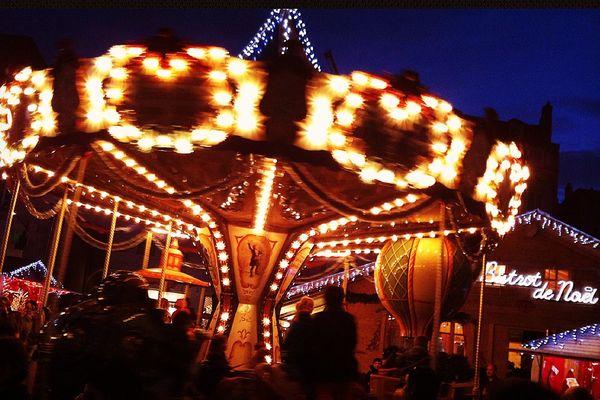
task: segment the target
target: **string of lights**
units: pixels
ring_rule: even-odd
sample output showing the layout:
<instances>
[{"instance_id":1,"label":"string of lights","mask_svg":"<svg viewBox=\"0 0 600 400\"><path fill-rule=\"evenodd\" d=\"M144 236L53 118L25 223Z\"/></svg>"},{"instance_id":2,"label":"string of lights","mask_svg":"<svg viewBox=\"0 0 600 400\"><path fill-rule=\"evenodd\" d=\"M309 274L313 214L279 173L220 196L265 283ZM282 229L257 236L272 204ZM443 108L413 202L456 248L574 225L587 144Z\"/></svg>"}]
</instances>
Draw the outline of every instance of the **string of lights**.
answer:
<instances>
[{"instance_id":1,"label":"string of lights","mask_svg":"<svg viewBox=\"0 0 600 400\"><path fill-rule=\"evenodd\" d=\"M575 244L592 246L595 250L600 244L600 239L596 238L577 229L553 217L541 210L537 209L536 210L530 211L516 217L515 220L515 226L534 223L534 221L540 222L541 229L550 229L560 237L565 236L570 237Z\"/></svg>"},{"instance_id":2,"label":"string of lights","mask_svg":"<svg viewBox=\"0 0 600 400\"><path fill-rule=\"evenodd\" d=\"M306 295L313 292L322 290L324 287L334 285L339 286L343 283L344 277L344 272L338 272L313 281L294 286L287 292L286 297L289 299L296 296ZM349 271L349 280L354 281L358 278L364 276L369 276L373 274L375 267L375 263L371 262L354 268Z\"/></svg>"},{"instance_id":3,"label":"string of lights","mask_svg":"<svg viewBox=\"0 0 600 400\"><path fill-rule=\"evenodd\" d=\"M6 273L6 276L13 278L18 278L25 279L29 276L34 272L39 272L45 277L47 273L47 269L44 263L40 260L21 267L15 270ZM51 277L51 285L56 287L57 286L62 287L62 285L53 277Z\"/></svg>"},{"instance_id":4,"label":"string of lights","mask_svg":"<svg viewBox=\"0 0 600 400\"><path fill-rule=\"evenodd\" d=\"M564 344L569 340L577 341L598 335L600 337L600 323L596 323L594 324L574 329L551 335L541 339L537 339L523 344L523 347L536 350L543 346L550 345L558 346L563 348Z\"/></svg>"},{"instance_id":5,"label":"string of lights","mask_svg":"<svg viewBox=\"0 0 600 400\"><path fill-rule=\"evenodd\" d=\"M239 58L256 60L270 41L274 40L278 26L282 31L284 42L290 39L292 25L298 33L298 38L302 45L309 62L313 65L316 70L321 71L321 67L314 53L314 48L307 35L306 26L302 20L300 11L297 9L273 9L263 24L251 40L245 47L238 56ZM281 47L281 54L286 51L285 45Z\"/></svg>"}]
</instances>

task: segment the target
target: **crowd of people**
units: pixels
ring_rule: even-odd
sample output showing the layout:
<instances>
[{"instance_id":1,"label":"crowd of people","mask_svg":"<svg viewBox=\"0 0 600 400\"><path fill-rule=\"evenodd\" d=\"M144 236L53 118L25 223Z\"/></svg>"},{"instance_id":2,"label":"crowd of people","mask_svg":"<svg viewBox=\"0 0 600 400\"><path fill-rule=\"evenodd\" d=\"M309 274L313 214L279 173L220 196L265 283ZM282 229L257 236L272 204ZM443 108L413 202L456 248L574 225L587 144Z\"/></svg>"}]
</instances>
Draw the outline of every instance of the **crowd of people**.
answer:
<instances>
[{"instance_id":1,"label":"crowd of people","mask_svg":"<svg viewBox=\"0 0 600 400\"><path fill-rule=\"evenodd\" d=\"M393 398L408 400L431 400L443 398L442 382L469 380L472 376L466 359L441 358L437 374L430 366L431 360L425 337L415 338L413 346L405 351L396 347L387 348L381 358L376 358L367 372L360 373L356 358L357 328L355 318L345 310L343 289L333 286L326 288L324 310L313 315L314 301L304 296L296 305L296 313L281 343L281 363L272 365L264 360L268 350L263 346L255 346L254 356L244 366L231 366L226 355L227 337L218 334L210 337L195 327L193 313L184 300L178 302L172 315L167 312L168 304L161 300L157 305L147 297L145 281L135 274L123 271L110 275L94 294L85 298L63 302L62 308L53 297L44 310L30 300L21 311L13 311L7 298L0 298L0 399L88 400L137 399L159 400L254 399L329 400L376 399L369 391L369 382L374 375L387 375L401 378ZM486 399L557 399L556 395L536 384L523 380L502 380L497 377L495 367L490 364L482 375L482 396ZM591 400L585 391L574 388L563 395L565 400Z\"/></svg>"}]
</instances>

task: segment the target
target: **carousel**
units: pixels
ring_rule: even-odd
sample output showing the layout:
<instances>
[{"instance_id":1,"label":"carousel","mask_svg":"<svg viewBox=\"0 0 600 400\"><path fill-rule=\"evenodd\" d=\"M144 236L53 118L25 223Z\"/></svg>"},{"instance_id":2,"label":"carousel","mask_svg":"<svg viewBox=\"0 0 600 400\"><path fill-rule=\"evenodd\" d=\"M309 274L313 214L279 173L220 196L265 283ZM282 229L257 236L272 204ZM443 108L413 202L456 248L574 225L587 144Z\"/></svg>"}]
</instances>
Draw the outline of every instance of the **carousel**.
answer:
<instances>
[{"instance_id":1,"label":"carousel","mask_svg":"<svg viewBox=\"0 0 600 400\"><path fill-rule=\"evenodd\" d=\"M12 189L12 208L19 198L35 217L56 219L53 241L47 265L51 277L59 246L68 247L74 232L80 234L75 223L76 214L96 212L110 217L108 240L102 244L106 250L104 277L111 271L111 252L159 233L164 236L164 256L153 276L160 281L158 298L162 297L169 271L167 265L168 251L176 237L189 237L207 249L211 284L220 302L209 329L228 336L228 356L233 365L249 360L254 345L261 341L270 352L266 362L278 361L279 345L278 309L308 257L344 257L354 254L377 254L376 287L383 304L395 315L404 336L436 335L441 319L458 309L481 268L481 258L497 239L512 227L529 174L517 144L502 142L480 130L444 100L419 88L360 71L345 75L319 72L302 25L296 31L288 29L274 55L258 61L254 51L265 35L237 58L221 47L190 44L165 31L144 42L113 46L105 55L81 60L64 48L54 69L36 71L25 67L0 89L0 164ZM138 234L120 243L114 242L116 228L124 226L138 226ZM298 26L297 15L287 11L285 17ZM10 234L10 212L4 239ZM43 299L50 287L47 279ZM273 21L263 29L273 29Z\"/></svg>"}]
</instances>

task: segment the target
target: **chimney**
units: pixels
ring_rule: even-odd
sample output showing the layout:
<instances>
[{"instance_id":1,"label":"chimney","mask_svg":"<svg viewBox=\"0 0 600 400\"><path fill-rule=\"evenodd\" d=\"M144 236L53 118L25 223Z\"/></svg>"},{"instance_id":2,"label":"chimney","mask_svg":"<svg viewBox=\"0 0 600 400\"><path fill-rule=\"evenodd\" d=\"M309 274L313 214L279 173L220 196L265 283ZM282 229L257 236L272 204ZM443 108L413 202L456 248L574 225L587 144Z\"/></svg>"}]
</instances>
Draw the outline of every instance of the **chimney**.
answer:
<instances>
[{"instance_id":1,"label":"chimney","mask_svg":"<svg viewBox=\"0 0 600 400\"><path fill-rule=\"evenodd\" d=\"M549 101L542 108L539 123L540 128L541 127L542 131L549 140L551 140L552 128L552 112L553 108Z\"/></svg>"}]
</instances>

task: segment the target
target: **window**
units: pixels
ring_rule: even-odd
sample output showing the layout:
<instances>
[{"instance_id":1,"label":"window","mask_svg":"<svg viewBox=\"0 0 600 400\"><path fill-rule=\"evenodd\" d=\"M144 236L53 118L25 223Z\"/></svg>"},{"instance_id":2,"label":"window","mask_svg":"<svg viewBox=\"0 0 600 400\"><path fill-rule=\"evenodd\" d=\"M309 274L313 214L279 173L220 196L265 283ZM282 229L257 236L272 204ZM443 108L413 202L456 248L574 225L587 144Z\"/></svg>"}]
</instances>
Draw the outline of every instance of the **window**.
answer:
<instances>
[{"instance_id":1,"label":"window","mask_svg":"<svg viewBox=\"0 0 600 400\"><path fill-rule=\"evenodd\" d=\"M570 281L570 273L568 270L550 269L545 269L544 274L544 280L548 282L548 288L553 290L557 289L557 283L560 281Z\"/></svg>"},{"instance_id":2,"label":"window","mask_svg":"<svg viewBox=\"0 0 600 400\"><path fill-rule=\"evenodd\" d=\"M442 339L442 345L443 351L449 354L453 354L464 355L464 338L463 327L461 323L455 322L443 322L440 327L440 335Z\"/></svg>"}]
</instances>

